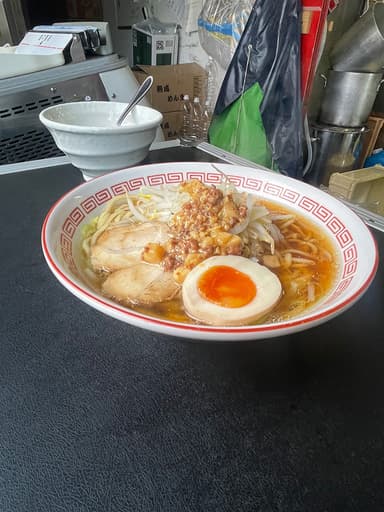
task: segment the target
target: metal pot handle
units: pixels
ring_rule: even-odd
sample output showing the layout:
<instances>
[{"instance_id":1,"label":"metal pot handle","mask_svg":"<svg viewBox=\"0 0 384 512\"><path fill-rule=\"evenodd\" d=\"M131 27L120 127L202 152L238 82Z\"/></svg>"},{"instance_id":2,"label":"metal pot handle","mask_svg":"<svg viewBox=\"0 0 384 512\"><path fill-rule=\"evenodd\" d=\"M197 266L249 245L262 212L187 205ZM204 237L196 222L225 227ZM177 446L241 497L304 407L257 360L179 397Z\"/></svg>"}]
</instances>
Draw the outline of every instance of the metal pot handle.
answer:
<instances>
[{"instance_id":1,"label":"metal pot handle","mask_svg":"<svg viewBox=\"0 0 384 512\"><path fill-rule=\"evenodd\" d=\"M381 80L380 81L377 87L376 92L379 92L380 89L382 84L383 84L384 80L384 78Z\"/></svg>"},{"instance_id":2,"label":"metal pot handle","mask_svg":"<svg viewBox=\"0 0 384 512\"><path fill-rule=\"evenodd\" d=\"M364 16L371 6L370 4L372 3L372 7L376 4L384 3L383 0L365 0L365 4L363 10L363 11L359 17L360 19L363 15Z\"/></svg>"},{"instance_id":3,"label":"metal pot handle","mask_svg":"<svg viewBox=\"0 0 384 512\"><path fill-rule=\"evenodd\" d=\"M365 0L365 3L362 14L361 13L360 18L365 15L368 10L369 10L370 4L370 0Z\"/></svg>"},{"instance_id":4,"label":"metal pot handle","mask_svg":"<svg viewBox=\"0 0 384 512\"><path fill-rule=\"evenodd\" d=\"M323 88L326 88L327 84L327 77L326 75L322 73L321 75L320 73L320 77L323 79L324 83Z\"/></svg>"}]
</instances>

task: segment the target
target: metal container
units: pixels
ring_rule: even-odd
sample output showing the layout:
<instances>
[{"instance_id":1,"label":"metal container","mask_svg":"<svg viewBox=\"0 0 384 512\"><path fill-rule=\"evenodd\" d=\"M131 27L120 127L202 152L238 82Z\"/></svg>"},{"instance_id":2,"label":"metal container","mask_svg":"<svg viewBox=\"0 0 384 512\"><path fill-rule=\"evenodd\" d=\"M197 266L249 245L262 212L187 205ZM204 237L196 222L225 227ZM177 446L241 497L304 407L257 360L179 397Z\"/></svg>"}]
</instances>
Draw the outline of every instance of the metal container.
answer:
<instances>
[{"instance_id":1,"label":"metal container","mask_svg":"<svg viewBox=\"0 0 384 512\"><path fill-rule=\"evenodd\" d=\"M375 3L362 15L340 39L335 45L330 55L330 59L333 69L340 71L352 71L378 73L384 68L384 3Z\"/></svg>"},{"instance_id":2,"label":"metal container","mask_svg":"<svg viewBox=\"0 0 384 512\"><path fill-rule=\"evenodd\" d=\"M335 172L343 172L355 169L360 166L360 159L365 135L368 131L366 127L362 126L354 128L348 128L318 124L314 124L310 127L313 155L312 164L306 176L306 181L315 185L328 185L330 175Z\"/></svg>"},{"instance_id":3,"label":"metal container","mask_svg":"<svg viewBox=\"0 0 384 512\"><path fill-rule=\"evenodd\" d=\"M321 123L345 127L358 127L364 125L367 121L382 82L383 73L370 73L348 72L330 70L328 74L328 78L322 75L325 81L325 91L320 111L319 120Z\"/></svg>"},{"instance_id":4,"label":"metal container","mask_svg":"<svg viewBox=\"0 0 384 512\"><path fill-rule=\"evenodd\" d=\"M107 101L112 98L117 101L128 101L130 96L137 87L137 82L126 60L115 54L93 57L82 62L68 64L23 75L0 79L0 164L11 164L63 155L56 145L51 135L39 120L39 113L48 106L74 101L91 99L101 101ZM112 95L112 91L117 92L117 98ZM163 140L162 131L159 139Z\"/></svg>"}]
</instances>

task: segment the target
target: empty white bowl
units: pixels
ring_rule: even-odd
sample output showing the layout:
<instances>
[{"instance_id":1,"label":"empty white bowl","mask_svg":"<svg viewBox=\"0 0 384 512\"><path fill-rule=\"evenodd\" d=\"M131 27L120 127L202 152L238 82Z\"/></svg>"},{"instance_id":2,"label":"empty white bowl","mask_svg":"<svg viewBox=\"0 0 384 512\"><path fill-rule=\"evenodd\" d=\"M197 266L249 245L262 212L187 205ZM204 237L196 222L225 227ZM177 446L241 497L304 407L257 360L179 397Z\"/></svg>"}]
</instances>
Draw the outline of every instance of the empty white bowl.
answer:
<instances>
[{"instance_id":1,"label":"empty white bowl","mask_svg":"<svg viewBox=\"0 0 384 512\"><path fill-rule=\"evenodd\" d=\"M72 164L81 170L85 179L88 180L106 173L128 167L139 163L147 156L150 147L156 136L156 132L162 120L162 114L153 108L137 105L120 126L116 124L118 117L127 105L123 103L104 101L87 101L60 104L46 108L39 114L39 118L42 123L50 132L58 148L67 155Z\"/></svg>"}]
</instances>

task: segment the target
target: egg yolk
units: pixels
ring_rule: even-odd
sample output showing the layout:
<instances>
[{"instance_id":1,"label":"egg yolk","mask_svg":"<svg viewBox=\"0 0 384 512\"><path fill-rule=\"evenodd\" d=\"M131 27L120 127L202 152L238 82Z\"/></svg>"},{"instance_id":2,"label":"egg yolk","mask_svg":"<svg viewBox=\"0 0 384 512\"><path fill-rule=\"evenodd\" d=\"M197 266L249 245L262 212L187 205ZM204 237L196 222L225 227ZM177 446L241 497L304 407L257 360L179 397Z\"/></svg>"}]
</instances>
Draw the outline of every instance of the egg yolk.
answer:
<instances>
[{"instance_id":1,"label":"egg yolk","mask_svg":"<svg viewBox=\"0 0 384 512\"><path fill-rule=\"evenodd\" d=\"M197 284L198 291L206 300L221 306L231 308L236 308L244 306L254 299L257 292L256 285L250 277L242 272L237 270L233 267L221 265L222 266L214 266L205 271L200 277Z\"/></svg>"}]
</instances>

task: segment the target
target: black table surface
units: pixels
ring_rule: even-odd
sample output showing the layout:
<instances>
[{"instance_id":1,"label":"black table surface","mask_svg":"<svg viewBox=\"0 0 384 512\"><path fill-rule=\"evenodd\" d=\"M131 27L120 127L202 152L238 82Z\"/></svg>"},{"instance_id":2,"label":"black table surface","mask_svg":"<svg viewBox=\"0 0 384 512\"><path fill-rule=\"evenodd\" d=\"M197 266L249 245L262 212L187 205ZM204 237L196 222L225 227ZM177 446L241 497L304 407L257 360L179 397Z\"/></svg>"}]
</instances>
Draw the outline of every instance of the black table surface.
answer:
<instances>
[{"instance_id":1,"label":"black table surface","mask_svg":"<svg viewBox=\"0 0 384 512\"><path fill-rule=\"evenodd\" d=\"M41 224L50 206L69 189L82 182L80 172L68 165L0 176L0 287L1 291L0 358L0 512L10 512L231 511L384 511L384 269L382 257L373 283L361 299L342 315L316 328L288 336L260 341L222 344L190 341L158 334L132 327L93 310L65 290L48 269L40 247ZM153 151L147 161L212 160L208 155L189 148ZM384 248L384 233L373 230L381 255Z\"/></svg>"}]
</instances>

